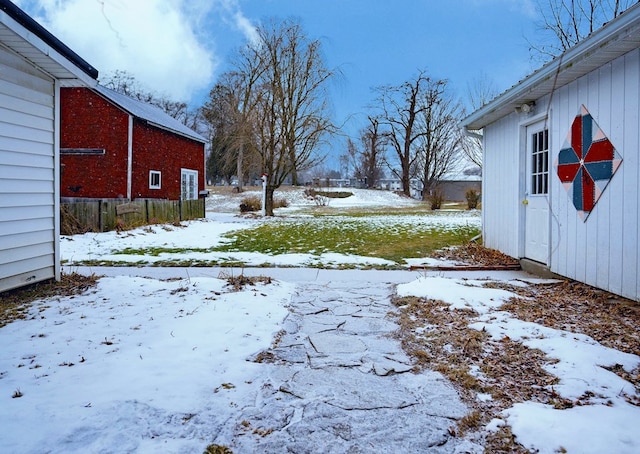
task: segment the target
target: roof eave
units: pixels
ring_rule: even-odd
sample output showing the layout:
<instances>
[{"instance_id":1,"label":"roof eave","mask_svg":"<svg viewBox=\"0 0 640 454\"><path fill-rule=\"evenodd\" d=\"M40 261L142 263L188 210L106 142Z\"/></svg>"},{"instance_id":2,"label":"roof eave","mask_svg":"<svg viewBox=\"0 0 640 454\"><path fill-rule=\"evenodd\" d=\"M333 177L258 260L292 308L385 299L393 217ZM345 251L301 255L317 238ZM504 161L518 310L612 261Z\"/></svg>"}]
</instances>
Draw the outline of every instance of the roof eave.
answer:
<instances>
[{"instance_id":1,"label":"roof eave","mask_svg":"<svg viewBox=\"0 0 640 454\"><path fill-rule=\"evenodd\" d=\"M204 144L207 142L205 138L194 132L194 135L189 135L166 126L156 123L155 122L138 117L135 118L145 121L149 125L172 133L191 140Z\"/></svg>"},{"instance_id":2,"label":"roof eave","mask_svg":"<svg viewBox=\"0 0 640 454\"><path fill-rule=\"evenodd\" d=\"M582 41L551 61L499 96L461 121L461 125L468 130L479 130L514 111L519 106L536 100L558 88L571 82L593 70L636 48L640 47L640 4L636 4Z\"/></svg>"},{"instance_id":3,"label":"roof eave","mask_svg":"<svg viewBox=\"0 0 640 454\"><path fill-rule=\"evenodd\" d=\"M79 79L89 85L95 84L99 72L91 65L18 7L8 0L0 0L0 14L5 15L3 21L11 30L22 38L26 42L50 58L70 73L68 79Z\"/></svg>"}]
</instances>

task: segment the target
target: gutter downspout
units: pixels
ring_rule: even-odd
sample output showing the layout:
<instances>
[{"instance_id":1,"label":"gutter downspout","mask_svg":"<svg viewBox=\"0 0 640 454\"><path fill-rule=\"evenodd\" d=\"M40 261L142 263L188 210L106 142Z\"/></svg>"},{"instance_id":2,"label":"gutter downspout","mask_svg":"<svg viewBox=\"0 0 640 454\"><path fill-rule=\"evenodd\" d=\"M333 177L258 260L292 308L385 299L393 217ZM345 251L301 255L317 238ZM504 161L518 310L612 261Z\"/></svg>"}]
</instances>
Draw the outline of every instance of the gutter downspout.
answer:
<instances>
[{"instance_id":1,"label":"gutter downspout","mask_svg":"<svg viewBox=\"0 0 640 454\"><path fill-rule=\"evenodd\" d=\"M128 133L127 150L128 154L127 159L127 198L130 202L132 199L132 171L133 149L133 116L129 114L128 119Z\"/></svg>"},{"instance_id":2,"label":"gutter downspout","mask_svg":"<svg viewBox=\"0 0 640 454\"><path fill-rule=\"evenodd\" d=\"M60 234L61 228L60 223L61 219L60 210L61 176L60 143L61 130L60 99L60 83L59 79L54 79L54 130L53 137L54 147L54 180L53 191L54 213L54 278L58 283L61 279L61 262L60 239Z\"/></svg>"}]
</instances>

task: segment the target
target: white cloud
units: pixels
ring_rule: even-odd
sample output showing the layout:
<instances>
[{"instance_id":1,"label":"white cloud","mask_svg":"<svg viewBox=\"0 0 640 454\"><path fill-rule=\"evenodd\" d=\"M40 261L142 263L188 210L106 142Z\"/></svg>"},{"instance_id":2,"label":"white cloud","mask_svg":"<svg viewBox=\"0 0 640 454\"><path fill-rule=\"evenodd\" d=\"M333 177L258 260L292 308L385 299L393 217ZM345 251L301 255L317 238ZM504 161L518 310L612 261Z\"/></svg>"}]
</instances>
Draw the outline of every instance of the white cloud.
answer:
<instances>
[{"instance_id":1,"label":"white cloud","mask_svg":"<svg viewBox=\"0 0 640 454\"><path fill-rule=\"evenodd\" d=\"M124 70L133 75L145 88L178 100L191 100L194 95L212 85L215 70L222 63L215 51L215 44L207 35L208 27L219 26L228 21L234 24L234 28L249 37L253 28L241 12L235 0L77 0L25 0L20 2L22 8L37 19L55 35L96 68L103 77L116 70ZM223 17L211 17L213 11Z\"/></svg>"}]
</instances>

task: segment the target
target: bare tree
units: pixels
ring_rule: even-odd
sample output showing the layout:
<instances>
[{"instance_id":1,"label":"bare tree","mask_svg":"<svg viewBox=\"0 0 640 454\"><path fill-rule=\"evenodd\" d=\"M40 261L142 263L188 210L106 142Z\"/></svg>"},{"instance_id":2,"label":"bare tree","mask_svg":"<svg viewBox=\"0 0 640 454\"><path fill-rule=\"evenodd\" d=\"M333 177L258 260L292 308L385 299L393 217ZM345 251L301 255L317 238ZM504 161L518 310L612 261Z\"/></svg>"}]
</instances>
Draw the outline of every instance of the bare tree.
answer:
<instances>
[{"instance_id":1,"label":"bare tree","mask_svg":"<svg viewBox=\"0 0 640 454\"><path fill-rule=\"evenodd\" d=\"M198 109L190 109L186 102L173 100L164 95L160 95L148 90L129 72L120 70L116 70L99 81L105 87L143 102L149 104L153 105L159 108L169 115L195 131L202 132L202 119Z\"/></svg>"},{"instance_id":2,"label":"bare tree","mask_svg":"<svg viewBox=\"0 0 640 454\"><path fill-rule=\"evenodd\" d=\"M623 13L628 7L637 2L637 0L537 0L537 8L541 18L539 27L548 36L547 40L531 44L531 49L544 58L553 57L563 52L576 44L591 33L599 28L612 19Z\"/></svg>"},{"instance_id":3,"label":"bare tree","mask_svg":"<svg viewBox=\"0 0 640 454\"><path fill-rule=\"evenodd\" d=\"M280 23L272 22L257 29L258 41L248 43L241 57L246 79L250 79L249 72L254 71L258 74L252 87L244 89L250 102L249 114L252 121L257 153L261 158L263 172L267 175L266 200L266 215L273 216L273 192L289 177L297 181L297 172L306 169L318 162L319 158L314 154L326 136L336 131L329 118L327 99L328 83L336 73L326 67L321 52L320 41L308 39L298 22L287 20Z\"/></svg>"},{"instance_id":4,"label":"bare tree","mask_svg":"<svg viewBox=\"0 0 640 454\"><path fill-rule=\"evenodd\" d=\"M398 86L383 86L376 89L379 95L378 100L381 110L380 120L389 130L389 136L390 142L397 155L400 167L399 171L391 169L401 179L402 190L405 195L410 196L411 192L410 183L415 162L418 158L417 147L418 140L426 133L416 125L417 117L427 108L420 102L425 86L433 82L424 71L420 71L415 79L405 82Z\"/></svg>"},{"instance_id":5,"label":"bare tree","mask_svg":"<svg viewBox=\"0 0 640 454\"><path fill-rule=\"evenodd\" d=\"M243 160L242 145L244 138L237 137L242 133L241 122L241 114L239 110L239 102L237 98L237 92L229 74L221 77L226 83L218 83L210 91L209 98L201 109L203 115L209 125L209 136L211 148L208 160L208 166L211 176L215 178L223 178L229 182L232 175L236 174L238 178L238 190L242 191L243 171Z\"/></svg>"},{"instance_id":6,"label":"bare tree","mask_svg":"<svg viewBox=\"0 0 640 454\"><path fill-rule=\"evenodd\" d=\"M380 119L373 116L368 116L369 124L360 131L360 142L361 146L359 147L350 139L348 139L347 148L347 154L351 162L354 169L354 177L365 181L368 188L376 187L383 173L382 168L387 147L389 143L389 136L381 131Z\"/></svg>"},{"instance_id":7,"label":"bare tree","mask_svg":"<svg viewBox=\"0 0 640 454\"><path fill-rule=\"evenodd\" d=\"M474 79L467 87L468 96L468 100L472 110L476 110L482 107L498 95L498 91L493 81L484 74L479 77ZM464 136L462 143L462 150L465 156L474 164L482 169L482 153L483 149L482 136L480 131L472 131Z\"/></svg>"},{"instance_id":8,"label":"bare tree","mask_svg":"<svg viewBox=\"0 0 640 454\"><path fill-rule=\"evenodd\" d=\"M424 71L420 71L415 78L400 85L383 87L378 89L381 108L380 124L386 126L389 142L396 153L400 167L399 171L392 168L395 174L401 178L403 194L411 196L411 179L418 175L426 189L451 168L460 149L461 137L458 125L462 112L460 104L454 101L447 89L447 81L429 77Z\"/></svg>"},{"instance_id":9,"label":"bare tree","mask_svg":"<svg viewBox=\"0 0 640 454\"><path fill-rule=\"evenodd\" d=\"M461 146L464 136L459 124L462 112L462 107L447 90L447 81L440 80L438 81L430 81L425 86L421 100L422 108L418 117L418 128L423 132L419 137L417 144L418 154L417 165L420 170L420 177L423 187L422 198L427 201L431 191L447 173L451 171L460 159Z\"/></svg>"},{"instance_id":10,"label":"bare tree","mask_svg":"<svg viewBox=\"0 0 640 454\"><path fill-rule=\"evenodd\" d=\"M256 148L253 131L255 127L255 120L253 113L255 106L255 91L261 72L261 61L255 59L255 54L249 53L237 59L237 69L222 74L218 82L209 93L209 98L202 108L203 114L211 127L216 139L215 143L219 144L224 151L223 158L227 166L233 161L235 162L238 192L242 191L245 174L248 169L247 163L255 161L251 155ZM240 52L240 57L248 50L244 49Z\"/></svg>"}]
</instances>

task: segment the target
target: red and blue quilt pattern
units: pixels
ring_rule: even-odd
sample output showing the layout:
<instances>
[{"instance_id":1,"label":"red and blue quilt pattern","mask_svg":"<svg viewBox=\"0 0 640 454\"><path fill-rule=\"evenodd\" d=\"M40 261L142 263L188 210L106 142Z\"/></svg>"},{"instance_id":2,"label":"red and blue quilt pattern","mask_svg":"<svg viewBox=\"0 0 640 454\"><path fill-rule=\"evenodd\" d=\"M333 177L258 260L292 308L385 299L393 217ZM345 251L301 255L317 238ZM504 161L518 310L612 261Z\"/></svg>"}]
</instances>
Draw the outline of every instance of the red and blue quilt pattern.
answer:
<instances>
[{"instance_id":1,"label":"red and blue quilt pattern","mask_svg":"<svg viewBox=\"0 0 640 454\"><path fill-rule=\"evenodd\" d=\"M622 158L583 104L579 113L574 120L565 142L558 156L557 174L568 193L580 217L585 221L595 206L606 187L622 162Z\"/></svg>"}]
</instances>

